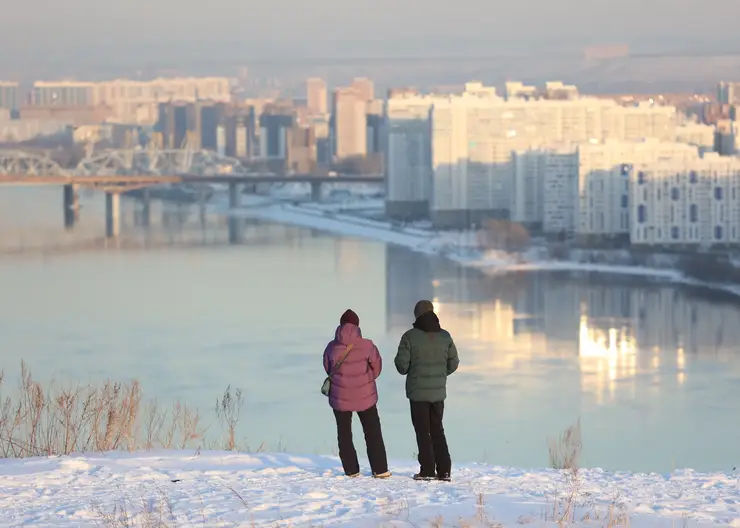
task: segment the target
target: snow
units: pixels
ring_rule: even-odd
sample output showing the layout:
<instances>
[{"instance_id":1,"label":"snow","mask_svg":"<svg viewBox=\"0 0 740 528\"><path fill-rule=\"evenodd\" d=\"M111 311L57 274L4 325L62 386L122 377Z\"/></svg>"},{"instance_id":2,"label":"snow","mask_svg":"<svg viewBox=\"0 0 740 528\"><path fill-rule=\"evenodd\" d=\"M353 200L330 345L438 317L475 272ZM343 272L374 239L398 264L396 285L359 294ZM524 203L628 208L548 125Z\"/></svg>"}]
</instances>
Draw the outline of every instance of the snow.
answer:
<instances>
[{"instance_id":1,"label":"snow","mask_svg":"<svg viewBox=\"0 0 740 528\"><path fill-rule=\"evenodd\" d=\"M349 526L359 528L381 526L429 526L440 517L445 521L439 526L555 525L542 520L560 495L569 493L561 472L553 470L524 470L477 465L454 468L452 483L412 481L411 476L419 467L412 462L391 462L392 478L380 481L364 475L356 479L346 478L336 457L214 452L155 451L134 453L111 453L0 461L0 519L2 526L122 526L105 521L115 512L141 517L127 526L160 526L144 522L143 516L163 518L168 526ZM612 474L596 469L582 471L577 516L579 526L606 526L610 508L614 517L624 510L632 527L693 526L708 524L740 526L740 490L736 476L722 474L701 474L685 471L670 475L619 473ZM585 516L602 519L598 522L582 522Z\"/></svg>"},{"instance_id":2,"label":"snow","mask_svg":"<svg viewBox=\"0 0 740 528\"><path fill-rule=\"evenodd\" d=\"M341 203L307 203L296 205L284 202L284 192L273 196L243 195L241 208L229 209L224 199L215 198L212 204L216 211L239 217L252 218L316 229L333 233L378 241L405 247L415 251L432 255L442 255L465 266L478 268L489 274L498 274L519 271L567 271L639 276L710 288L740 296L740 287L699 281L686 276L678 270L643 266L579 262L571 260L553 260L548 257L545 248L534 248L522 253L508 253L504 251L493 251L481 252L475 248L476 243L475 232L437 232L416 226L396 227L388 221L363 218L357 211L382 208L382 201L373 197L357 199Z\"/></svg>"}]
</instances>

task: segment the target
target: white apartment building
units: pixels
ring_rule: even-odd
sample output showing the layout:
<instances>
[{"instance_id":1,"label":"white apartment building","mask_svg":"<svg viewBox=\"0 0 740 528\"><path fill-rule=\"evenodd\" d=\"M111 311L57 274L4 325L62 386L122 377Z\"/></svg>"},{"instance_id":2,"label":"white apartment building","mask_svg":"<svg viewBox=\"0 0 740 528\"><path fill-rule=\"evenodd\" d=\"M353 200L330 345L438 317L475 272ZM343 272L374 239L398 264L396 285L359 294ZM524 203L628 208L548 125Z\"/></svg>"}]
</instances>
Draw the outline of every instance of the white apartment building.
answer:
<instances>
[{"instance_id":1,"label":"white apartment building","mask_svg":"<svg viewBox=\"0 0 740 528\"><path fill-rule=\"evenodd\" d=\"M545 86L545 92L549 98L554 99L554 98L567 99L575 99L579 97L579 92L577 87L573 85L566 85L560 81L548 81Z\"/></svg>"},{"instance_id":2,"label":"white apartment building","mask_svg":"<svg viewBox=\"0 0 740 528\"><path fill-rule=\"evenodd\" d=\"M567 92L569 98L526 100L531 91L520 83L507 83L507 100L496 95L496 90L476 82L466 83L464 93L453 95L423 96L404 94L389 99L403 101L412 97L420 98L416 102L394 103L402 114L411 110L401 110L404 104L419 105L423 113L430 104L431 130L428 140L431 159L431 184L428 191L419 185L419 173L406 169L411 161L403 161L404 155L414 158L417 154L404 154L404 144L409 136L397 125L394 132L390 132L388 160L388 202L414 201L429 196L429 210L433 220L443 226L468 225L483 217L508 215L523 222L548 224L544 209L550 206L552 229L574 231L581 220L571 220L576 205L537 197L547 193L547 174L540 172L544 166L538 155L531 159L524 157L524 151L559 149L551 160L552 170L550 185L554 188L563 187L563 200L580 175L572 173L575 161L567 159L560 146L614 141L641 140L645 138L674 142L676 138L677 113L675 108L644 104L626 107L611 100L577 96L577 88L551 82L546 88L551 92ZM611 220L605 220L598 233L612 230ZM627 233L628 227L620 215L620 232ZM570 168L571 172L562 174L557 170ZM422 133L413 137L427 139ZM512 155L518 153L517 162ZM578 196L577 184L574 193Z\"/></svg>"},{"instance_id":3,"label":"white apartment building","mask_svg":"<svg viewBox=\"0 0 740 528\"><path fill-rule=\"evenodd\" d=\"M543 225L544 216L545 170L548 151L539 150L521 150L512 152L512 172L510 218L514 222L520 223L526 226Z\"/></svg>"},{"instance_id":4,"label":"white apartment building","mask_svg":"<svg viewBox=\"0 0 740 528\"><path fill-rule=\"evenodd\" d=\"M150 81L137 81L122 79L97 83L94 92L94 103L108 106L113 109L114 119L118 122L145 125L153 125L158 119L158 104L171 101L194 102L200 100L222 102L229 102L231 98L231 85L229 79L224 77L185 77L183 78L157 78Z\"/></svg>"},{"instance_id":5,"label":"white apartment building","mask_svg":"<svg viewBox=\"0 0 740 528\"><path fill-rule=\"evenodd\" d=\"M327 106L328 99L327 84L322 78L309 78L306 82L306 92L307 108L310 115L321 115L326 114L328 109Z\"/></svg>"},{"instance_id":6,"label":"white apartment building","mask_svg":"<svg viewBox=\"0 0 740 528\"><path fill-rule=\"evenodd\" d=\"M485 217L507 215L511 205L511 153L516 135L508 128L507 117L501 110L503 100L489 92L479 92L474 93L466 92L458 96L450 96L436 99L432 107L431 118L432 168L433 172L430 214L434 223L441 226L467 226L478 222Z\"/></svg>"},{"instance_id":7,"label":"white apartment building","mask_svg":"<svg viewBox=\"0 0 740 528\"><path fill-rule=\"evenodd\" d=\"M433 96L405 92L386 99L384 111L387 137L386 144L386 214L391 217L400 218L427 216L432 189L431 144L430 112L433 104Z\"/></svg>"},{"instance_id":8,"label":"white apartment building","mask_svg":"<svg viewBox=\"0 0 740 528\"><path fill-rule=\"evenodd\" d=\"M543 152L544 161L541 167L544 171L543 182L543 221L542 228L545 233L565 233L572 234L576 229L578 210L578 157L570 147L550 150Z\"/></svg>"},{"instance_id":9,"label":"white apartment building","mask_svg":"<svg viewBox=\"0 0 740 528\"><path fill-rule=\"evenodd\" d=\"M708 246L740 243L740 158L720 155L716 153L706 153L703 157L695 156L691 159L672 159L636 164L631 171L633 221L630 234L632 245L684 246Z\"/></svg>"},{"instance_id":10,"label":"white apartment building","mask_svg":"<svg viewBox=\"0 0 740 528\"><path fill-rule=\"evenodd\" d=\"M521 82L517 81L509 81L505 83L505 96L506 100L535 98L538 93L537 87L533 86L525 85Z\"/></svg>"},{"instance_id":11,"label":"white apartment building","mask_svg":"<svg viewBox=\"0 0 740 528\"><path fill-rule=\"evenodd\" d=\"M643 101L636 105L630 106L619 106L614 115L613 122L609 124L613 129L613 133L606 136L627 140L640 140L646 138L655 138L667 141L675 141L675 131L678 121L678 114L675 107L658 105Z\"/></svg>"},{"instance_id":12,"label":"white apartment building","mask_svg":"<svg viewBox=\"0 0 740 528\"><path fill-rule=\"evenodd\" d=\"M697 146L701 149L707 149L711 150L714 148L715 136L715 126L699 123L695 123L689 122L675 127L675 133L674 135L675 141Z\"/></svg>"},{"instance_id":13,"label":"white apartment building","mask_svg":"<svg viewBox=\"0 0 740 528\"><path fill-rule=\"evenodd\" d=\"M146 125L152 125L158 120L158 103L173 101L193 102L197 100L208 100L227 102L231 100L231 86L228 78L220 77L202 78L188 77L186 78L159 78L148 81L121 79L99 82L55 81L38 81L34 83L31 93L31 104L37 106L109 106L113 111L112 120L124 123Z\"/></svg>"},{"instance_id":14,"label":"white apartment building","mask_svg":"<svg viewBox=\"0 0 740 528\"><path fill-rule=\"evenodd\" d=\"M575 152L578 159L578 223L575 230L578 235L586 237L611 237L628 235L630 231L630 165L652 163L662 159L671 159L677 162L690 160L698 156L698 149L690 145L650 138L641 141L628 141L610 140L580 144Z\"/></svg>"}]
</instances>

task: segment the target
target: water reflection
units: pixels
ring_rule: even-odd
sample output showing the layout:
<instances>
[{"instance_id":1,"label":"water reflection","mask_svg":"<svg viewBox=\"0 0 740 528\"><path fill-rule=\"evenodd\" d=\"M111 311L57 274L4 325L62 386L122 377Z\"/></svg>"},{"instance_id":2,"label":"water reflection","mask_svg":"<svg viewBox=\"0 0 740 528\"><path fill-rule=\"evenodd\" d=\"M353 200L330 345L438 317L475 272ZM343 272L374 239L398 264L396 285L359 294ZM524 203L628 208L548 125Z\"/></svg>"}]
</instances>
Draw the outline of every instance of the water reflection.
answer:
<instances>
[{"instance_id":1,"label":"water reflection","mask_svg":"<svg viewBox=\"0 0 740 528\"><path fill-rule=\"evenodd\" d=\"M462 398L464 408L486 409L487 416L476 417L476 436L489 435L485 441L466 439L468 445L477 444L480 451L506 452L502 459L531 463L510 445L513 441L529 443L529 434L536 437L531 449L541 449L543 436L556 433L581 415L585 434L591 438L585 454L588 464L662 470L684 465L726 469L734 464L734 446L740 431L728 411L740 395L740 358L735 343L740 341L740 308L736 301L667 284L657 284L644 280L605 279L582 274L558 273L516 274L492 277L389 247L387 251L388 299L399 303L388 307L388 328L395 333L410 322L410 311L416 298L434 297L444 327L453 333L462 351L461 379L452 378L453 398ZM517 435L516 440L501 429L503 424ZM663 446L661 452L646 446L655 442ZM405 285L405 291L392 291L396 285ZM697 431L711 431L699 438Z\"/></svg>"},{"instance_id":2,"label":"water reflection","mask_svg":"<svg viewBox=\"0 0 740 528\"><path fill-rule=\"evenodd\" d=\"M159 220L147 234L135 221L136 204L123 204L129 215L124 233L133 238L149 236L167 243L151 251L95 251L42 260L32 255L0 259L0 356L7 369L24 357L34 369L76 379L137 377L158 398L182 398L208 412L214 398L228 383L245 388L248 404L243 432L253 443L283 444L298 452L330 451L333 446L333 420L316 388L321 380L319 356L341 313L351 305L360 315L364 332L377 342L387 366L380 380L381 410L390 456L407 459L415 450L401 376L395 373L391 362L400 336L413 323L413 306L420 298L431 299L458 344L462 361L460 371L451 378L446 420L455 461L476 460L527 467L547 464L547 438L581 417L584 431L584 464L625 469L669 471L673 466L711 470L732 468L740 435L735 416L740 387L740 360L735 343L740 342L740 310L737 303L671 285L564 273L528 273L493 277L394 246L327 235L308 229L244 221L244 245L229 247L225 221L211 214L201 223L197 209L159 206ZM0 190L0 240L12 242L41 232L55 240L63 233L59 193L41 189L30 202L18 191ZM102 201L88 195L80 229L61 237L98 237L102 231Z\"/></svg>"}]
</instances>

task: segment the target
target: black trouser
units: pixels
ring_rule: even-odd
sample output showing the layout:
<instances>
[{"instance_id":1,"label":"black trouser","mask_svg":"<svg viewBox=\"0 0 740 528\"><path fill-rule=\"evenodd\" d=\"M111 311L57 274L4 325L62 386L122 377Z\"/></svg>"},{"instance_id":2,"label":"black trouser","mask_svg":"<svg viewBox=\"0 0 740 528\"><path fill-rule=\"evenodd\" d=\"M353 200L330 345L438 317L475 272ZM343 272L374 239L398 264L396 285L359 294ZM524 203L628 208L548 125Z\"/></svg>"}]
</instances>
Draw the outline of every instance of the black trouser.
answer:
<instances>
[{"instance_id":1,"label":"black trouser","mask_svg":"<svg viewBox=\"0 0 740 528\"><path fill-rule=\"evenodd\" d=\"M426 477L442 476L451 472L451 459L443 425L444 401L434 402L418 402L410 401L411 416L417 439L418 453L418 459L420 466L420 475Z\"/></svg>"},{"instance_id":2,"label":"black trouser","mask_svg":"<svg viewBox=\"0 0 740 528\"><path fill-rule=\"evenodd\" d=\"M366 410L357 413L360 419L364 434L369 462L373 474L381 474L388 471L387 457L377 407L376 405ZM353 413L349 411L334 411L337 427L339 454L346 475L353 475L359 473L360 469L356 451L353 443L352 428L352 421Z\"/></svg>"}]
</instances>

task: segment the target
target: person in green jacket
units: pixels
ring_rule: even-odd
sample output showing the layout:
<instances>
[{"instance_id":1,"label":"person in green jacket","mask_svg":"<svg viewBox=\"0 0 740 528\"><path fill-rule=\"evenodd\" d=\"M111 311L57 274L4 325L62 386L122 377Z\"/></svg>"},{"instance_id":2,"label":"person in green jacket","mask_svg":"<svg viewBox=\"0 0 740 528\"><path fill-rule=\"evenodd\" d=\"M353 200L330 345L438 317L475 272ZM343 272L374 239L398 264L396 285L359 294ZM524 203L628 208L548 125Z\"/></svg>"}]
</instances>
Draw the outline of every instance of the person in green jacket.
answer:
<instances>
[{"instance_id":1,"label":"person in green jacket","mask_svg":"<svg viewBox=\"0 0 740 528\"><path fill-rule=\"evenodd\" d=\"M436 479L449 481L451 472L451 459L443 425L444 402L447 395L446 387L447 377L456 371L459 365L458 353L451 334L440 327L439 319L435 313L433 304L427 300L421 300L415 304L413 328L404 333L400 341L395 359L395 366L399 373L406 376L406 394L410 402L412 423L416 434L420 472L414 476L414 480L431 480Z\"/></svg>"}]
</instances>

